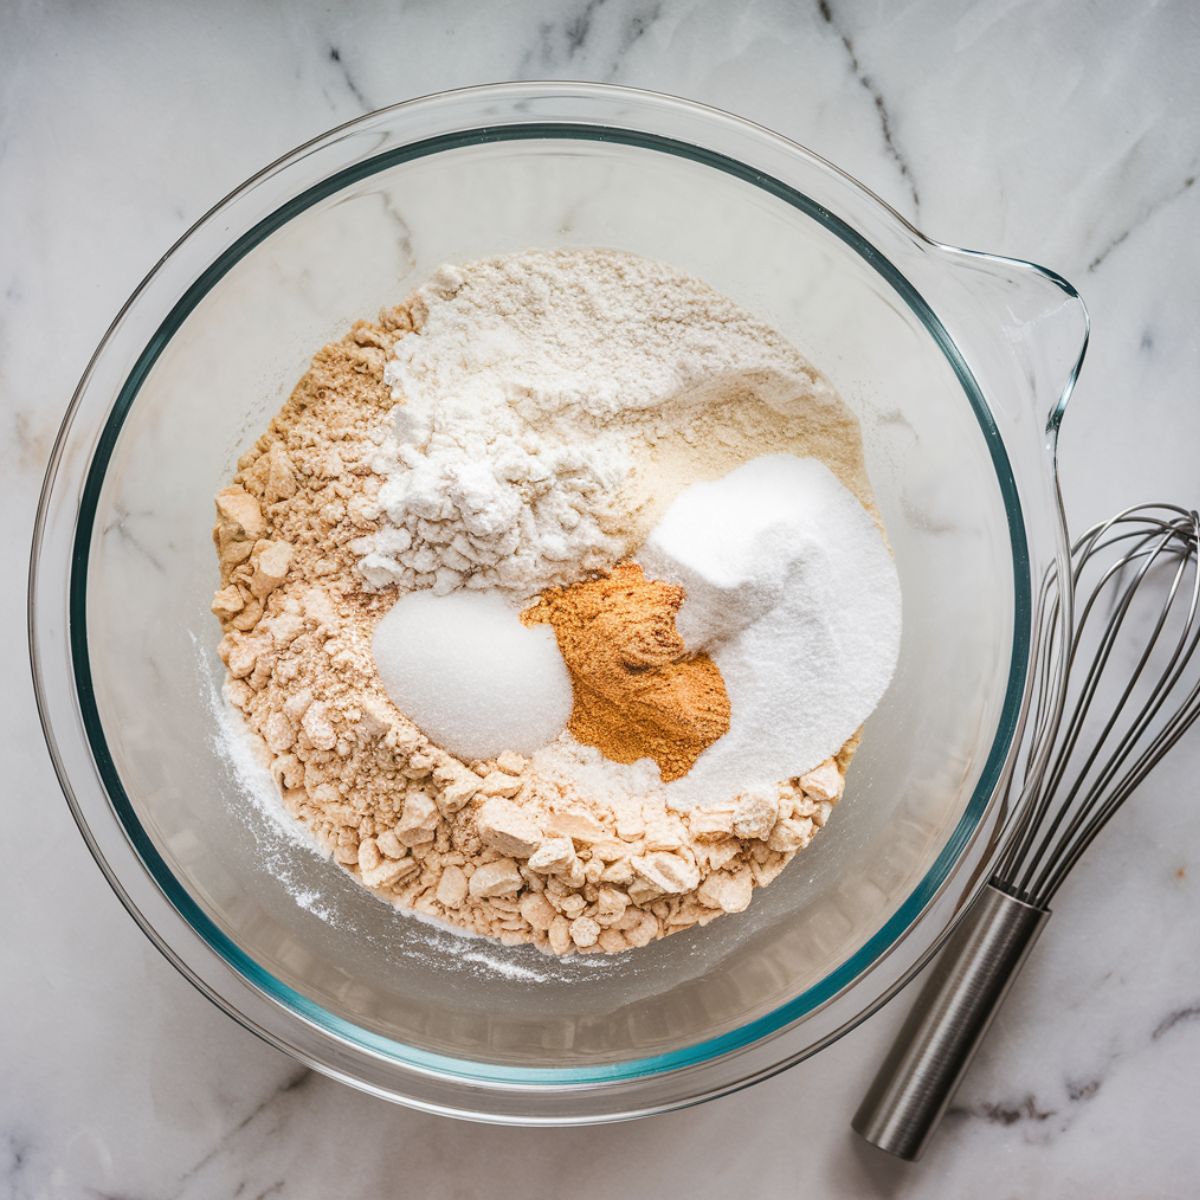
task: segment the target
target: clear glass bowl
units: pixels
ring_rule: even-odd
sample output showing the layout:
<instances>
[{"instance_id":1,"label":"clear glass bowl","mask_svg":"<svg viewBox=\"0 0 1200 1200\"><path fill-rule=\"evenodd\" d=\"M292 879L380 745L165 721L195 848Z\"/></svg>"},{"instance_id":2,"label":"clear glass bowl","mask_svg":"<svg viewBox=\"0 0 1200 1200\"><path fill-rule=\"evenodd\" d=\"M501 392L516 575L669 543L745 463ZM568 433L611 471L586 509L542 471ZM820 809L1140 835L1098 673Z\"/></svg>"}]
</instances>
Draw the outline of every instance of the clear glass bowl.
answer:
<instances>
[{"instance_id":1,"label":"clear glass bowl","mask_svg":"<svg viewBox=\"0 0 1200 1200\"><path fill-rule=\"evenodd\" d=\"M497 1121L572 1123L659 1112L741 1087L810 1055L882 1004L934 949L987 870L1005 814L997 799L1027 698L1032 580L1062 547L1052 450L1086 339L1086 313L1072 288L1047 270L933 244L848 176L794 143L734 117L669 97L593 85L523 83L440 94L363 117L297 149L240 187L175 244L118 315L81 380L55 447L38 517L30 584L30 636L39 707L57 772L85 839L116 892L159 949L198 987L243 1024L304 1062L366 1090L427 1109ZM896 555L904 594L904 648L893 686L872 718L831 826L747 911L613 959L549 961L528 947L484 952L379 904L332 865L286 845L264 850L262 822L215 743L218 627L207 609L217 576L210 540L213 495L305 368L310 353L359 318L400 299L438 264L531 247L618 246L691 271L781 329L830 377L861 420L872 480Z\"/></svg>"}]
</instances>

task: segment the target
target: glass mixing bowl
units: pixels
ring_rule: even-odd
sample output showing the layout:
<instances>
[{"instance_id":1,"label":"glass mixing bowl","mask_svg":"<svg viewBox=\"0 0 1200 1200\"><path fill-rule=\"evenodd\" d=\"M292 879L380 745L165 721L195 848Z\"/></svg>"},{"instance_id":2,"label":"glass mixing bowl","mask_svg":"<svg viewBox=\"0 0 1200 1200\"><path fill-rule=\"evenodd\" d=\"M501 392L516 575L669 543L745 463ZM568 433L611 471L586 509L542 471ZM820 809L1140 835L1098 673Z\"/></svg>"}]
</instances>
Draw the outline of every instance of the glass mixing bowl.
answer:
<instances>
[{"instance_id":1,"label":"glass mixing bowl","mask_svg":"<svg viewBox=\"0 0 1200 1200\"><path fill-rule=\"evenodd\" d=\"M794 143L730 115L664 96L602 86L548 83L486 87L434 96L371 114L304 145L258 174L205 216L172 248L120 312L89 365L58 437L41 500L30 580L30 635L38 702L57 773L86 841L122 902L160 949L199 989L246 1026L309 1065L371 1092L430 1110L500 1121L576 1123L662 1111L739 1088L812 1054L882 1004L937 946L987 870L1005 815L998 796L1026 704L1033 580L1062 547L1052 455L1059 423L1086 341L1086 314L1072 287L1043 268L933 244L855 181ZM528 946L504 950L457 938L383 906L331 864L271 834L220 747L218 628L208 606L218 576L210 539L213 496L322 344L406 293L441 263L532 247L617 246L692 272L779 328L830 377L861 422L871 476L904 587L904 648L892 687L871 719L831 825L746 912L611 959L548 960Z\"/></svg>"}]
</instances>

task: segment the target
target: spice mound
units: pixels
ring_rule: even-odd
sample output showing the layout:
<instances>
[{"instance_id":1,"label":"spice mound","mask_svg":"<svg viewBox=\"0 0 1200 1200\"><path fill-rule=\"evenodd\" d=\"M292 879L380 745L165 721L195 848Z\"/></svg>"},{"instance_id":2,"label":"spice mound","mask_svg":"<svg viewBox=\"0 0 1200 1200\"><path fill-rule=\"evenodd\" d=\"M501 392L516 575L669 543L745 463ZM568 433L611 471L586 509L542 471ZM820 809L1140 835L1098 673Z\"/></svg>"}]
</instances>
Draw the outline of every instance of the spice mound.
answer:
<instances>
[{"instance_id":1,"label":"spice mound","mask_svg":"<svg viewBox=\"0 0 1200 1200\"><path fill-rule=\"evenodd\" d=\"M646 579L640 565L620 564L609 575L548 592L522 615L526 623L551 623L572 681L573 707L567 729L580 742L598 748L607 760L629 764L644 758L654 759L665 782L684 777L702 752L729 730L729 699L718 667L705 652L690 657L675 626L675 616L684 600L683 587Z\"/></svg>"},{"instance_id":2,"label":"spice mound","mask_svg":"<svg viewBox=\"0 0 1200 1200\"><path fill-rule=\"evenodd\" d=\"M220 579L211 607L221 626L226 698L261 745L286 813L344 869L383 901L472 933L557 954L624 952L746 908L831 819L863 724L885 690L899 650L899 586L872 504L857 424L830 385L782 336L698 280L636 256L595 249L524 253L441 269L407 300L324 347L216 499L214 538Z\"/></svg>"}]
</instances>

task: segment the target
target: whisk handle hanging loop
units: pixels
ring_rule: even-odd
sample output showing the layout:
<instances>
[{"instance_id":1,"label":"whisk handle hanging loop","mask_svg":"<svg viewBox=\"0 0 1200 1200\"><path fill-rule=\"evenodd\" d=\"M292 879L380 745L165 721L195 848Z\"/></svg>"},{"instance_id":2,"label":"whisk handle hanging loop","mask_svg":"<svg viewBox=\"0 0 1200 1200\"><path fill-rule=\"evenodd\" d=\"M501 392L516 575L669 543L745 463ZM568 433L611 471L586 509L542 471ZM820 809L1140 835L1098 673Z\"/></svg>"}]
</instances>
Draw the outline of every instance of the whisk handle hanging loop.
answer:
<instances>
[{"instance_id":1,"label":"whisk handle hanging loop","mask_svg":"<svg viewBox=\"0 0 1200 1200\"><path fill-rule=\"evenodd\" d=\"M1050 913L1006 892L993 880L982 889L938 958L893 1047L853 1119L853 1128L866 1140L899 1158L917 1161L950 1102L985 1033Z\"/></svg>"}]
</instances>

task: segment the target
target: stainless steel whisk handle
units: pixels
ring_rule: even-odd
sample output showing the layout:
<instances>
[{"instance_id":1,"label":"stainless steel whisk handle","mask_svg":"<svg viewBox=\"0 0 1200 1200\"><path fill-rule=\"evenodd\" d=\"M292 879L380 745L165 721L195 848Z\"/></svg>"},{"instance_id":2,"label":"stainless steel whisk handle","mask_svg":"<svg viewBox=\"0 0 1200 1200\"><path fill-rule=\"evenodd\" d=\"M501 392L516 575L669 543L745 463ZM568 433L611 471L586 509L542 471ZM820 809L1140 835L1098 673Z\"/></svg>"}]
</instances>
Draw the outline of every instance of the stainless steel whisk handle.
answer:
<instances>
[{"instance_id":1,"label":"stainless steel whisk handle","mask_svg":"<svg viewBox=\"0 0 1200 1200\"><path fill-rule=\"evenodd\" d=\"M916 1161L922 1154L1010 986L1051 912L1031 905L1001 890L994 879L986 885L958 926L934 966L890 1052L852 1121L853 1128L868 1141L903 1160Z\"/></svg>"}]
</instances>

